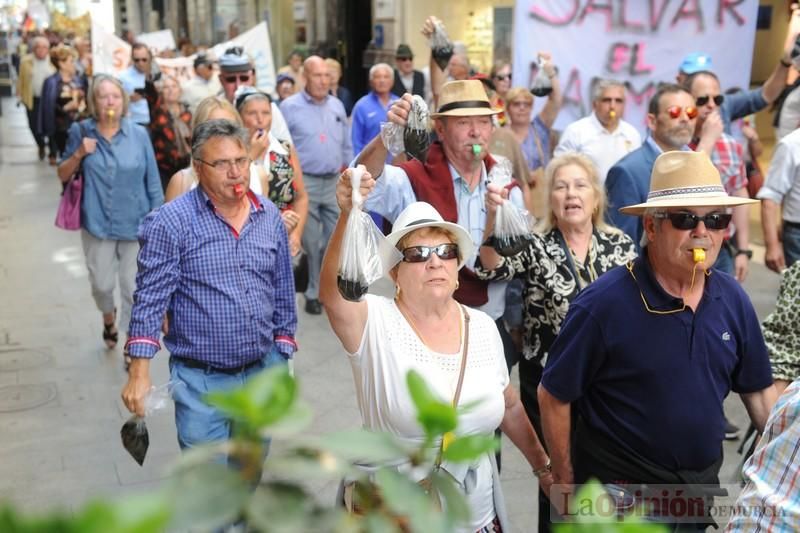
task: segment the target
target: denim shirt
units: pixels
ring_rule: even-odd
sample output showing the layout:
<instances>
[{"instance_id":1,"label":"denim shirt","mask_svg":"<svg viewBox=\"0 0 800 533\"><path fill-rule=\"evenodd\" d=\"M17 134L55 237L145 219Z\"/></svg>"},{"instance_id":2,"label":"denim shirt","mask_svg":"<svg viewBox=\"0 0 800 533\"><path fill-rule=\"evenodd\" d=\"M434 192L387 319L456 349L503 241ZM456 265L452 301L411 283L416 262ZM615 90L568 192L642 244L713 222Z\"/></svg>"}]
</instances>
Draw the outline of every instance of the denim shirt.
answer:
<instances>
[{"instance_id":1,"label":"denim shirt","mask_svg":"<svg viewBox=\"0 0 800 533\"><path fill-rule=\"evenodd\" d=\"M85 136L97 139L96 151L84 157L81 164L84 178L81 211L81 226L98 239L127 240L136 241L138 226L146 214L163 203L164 197L152 145L147 130L123 117L119 129L110 142L98 132L95 119L82 120ZM63 159L69 158L80 146L82 139L79 123L72 123Z\"/></svg>"}]
</instances>

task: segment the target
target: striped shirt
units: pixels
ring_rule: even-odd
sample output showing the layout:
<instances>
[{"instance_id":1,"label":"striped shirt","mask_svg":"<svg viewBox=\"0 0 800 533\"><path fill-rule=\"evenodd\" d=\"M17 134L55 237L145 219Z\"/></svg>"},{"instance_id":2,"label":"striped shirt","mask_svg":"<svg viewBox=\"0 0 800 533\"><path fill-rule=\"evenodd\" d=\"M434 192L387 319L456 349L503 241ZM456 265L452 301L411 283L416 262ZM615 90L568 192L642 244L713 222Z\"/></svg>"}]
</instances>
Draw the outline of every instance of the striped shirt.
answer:
<instances>
[{"instance_id":1,"label":"striped shirt","mask_svg":"<svg viewBox=\"0 0 800 533\"><path fill-rule=\"evenodd\" d=\"M251 209L249 218L239 234L219 215L202 188L198 187L148 215L140 226L139 237L141 246L127 350L132 357L152 358L160 347L158 339L165 310L169 319L169 330L163 341L172 356L196 360L218 368L232 368L253 362L265 356L274 345L285 357L291 357L296 348L294 337L297 323L294 281L286 231L279 213L272 203L250 192Z\"/></svg>"},{"instance_id":2,"label":"striped shirt","mask_svg":"<svg viewBox=\"0 0 800 533\"><path fill-rule=\"evenodd\" d=\"M743 473L747 482L738 499L734 513L726 529L727 532L795 532L800 522L800 381L794 381L779 398L770 414L765 430L753 454L745 465Z\"/></svg>"}]
</instances>

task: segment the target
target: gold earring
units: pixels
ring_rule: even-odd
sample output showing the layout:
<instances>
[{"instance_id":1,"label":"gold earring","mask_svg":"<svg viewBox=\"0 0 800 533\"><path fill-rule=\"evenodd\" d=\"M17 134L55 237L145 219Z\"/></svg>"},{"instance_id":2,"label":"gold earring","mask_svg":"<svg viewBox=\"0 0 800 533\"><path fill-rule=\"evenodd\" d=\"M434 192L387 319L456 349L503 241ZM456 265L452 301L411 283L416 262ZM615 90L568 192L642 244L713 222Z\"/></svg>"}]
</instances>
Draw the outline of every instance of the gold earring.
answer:
<instances>
[{"instance_id":1,"label":"gold earring","mask_svg":"<svg viewBox=\"0 0 800 533\"><path fill-rule=\"evenodd\" d=\"M396 285L395 298L395 299L399 299L400 294L401 290L399 285Z\"/></svg>"},{"instance_id":2,"label":"gold earring","mask_svg":"<svg viewBox=\"0 0 800 533\"><path fill-rule=\"evenodd\" d=\"M456 280L455 289L456 290L458 290L460 285L460 284L459 280Z\"/></svg>"}]
</instances>

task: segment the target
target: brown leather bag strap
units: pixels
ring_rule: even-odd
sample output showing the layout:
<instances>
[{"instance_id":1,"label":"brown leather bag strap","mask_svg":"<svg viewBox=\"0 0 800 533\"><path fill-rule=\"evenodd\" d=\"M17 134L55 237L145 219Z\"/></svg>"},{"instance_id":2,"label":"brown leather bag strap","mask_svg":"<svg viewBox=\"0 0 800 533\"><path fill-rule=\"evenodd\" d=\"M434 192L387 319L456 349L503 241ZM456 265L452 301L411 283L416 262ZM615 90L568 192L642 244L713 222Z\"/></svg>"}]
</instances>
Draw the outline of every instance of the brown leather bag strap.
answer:
<instances>
[{"instance_id":1,"label":"brown leather bag strap","mask_svg":"<svg viewBox=\"0 0 800 533\"><path fill-rule=\"evenodd\" d=\"M464 337L460 370L459 376L452 403L453 407L457 407L460 397L465 373L469 339L469 324L470 318L466 306L460 305L462 311L464 316ZM434 465L434 469L438 469L440 466L442 461L444 444L444 435L441 440Z\"/></svg>"},{"instance_id":2,"label":"brown leather bag strap","mask_svg":"<svg viewBox=\"0 0 800 533\"><path fill-rule=\"evenodd\" d=\"M460 305L464 316L464 340L462 352L462 356L459 376L453 400L452 406L457 408L461 392L466 366L469 337L469 323L470 319L466 306Z\"/></svg>"}]
</instances>

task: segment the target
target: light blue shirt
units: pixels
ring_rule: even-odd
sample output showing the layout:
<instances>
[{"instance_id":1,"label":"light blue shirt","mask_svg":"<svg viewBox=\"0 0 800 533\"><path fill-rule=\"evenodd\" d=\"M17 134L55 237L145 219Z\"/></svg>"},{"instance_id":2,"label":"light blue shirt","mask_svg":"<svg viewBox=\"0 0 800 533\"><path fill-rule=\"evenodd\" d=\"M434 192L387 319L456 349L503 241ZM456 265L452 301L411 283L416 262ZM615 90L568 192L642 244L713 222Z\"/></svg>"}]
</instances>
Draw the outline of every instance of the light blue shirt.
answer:
<instances>
[{"instance_id":1,"label":"light blue shirt","mask_svg":"<svg viewBox=\"0 0 800 533\"><path fill-rule=\"evenodd\" d=\"M286 121L297 152L303 172L316 175L331 174L338 174L342 168L346 166L353 157L353 153L346 114L343 104L338 98L329 95L321 102L317 102L304 90L289 97L281 103L280 109Z\"/></svg>"},{"instance_id":2,"label":"light blue shirt","mask_svg":"<svg viewBox=\"0 0 800 533\"><path fill-rule=\"evenodd\" d=\"M164 199L160 178L149 133L144 127L133 123L128 118L123 118L118 132L109 141L99 133L94 118L83 121L85 135L97 140L95 152L83 157L82 168L84 179L81 207L81 226L98 239L136 240L138 227L145 215L163 203ZM63 160L69 158L77 149L82 141L79 123L71 124Z\"/></svg>"},{"instance_id":3,"label":"light blue shirt","mask_svg":"<svg viewBox=\"0 0 800 533\"><path fill-rule=\"evenodd\" d=\"M135 89L143 89L145 86L145 75L139 71L133 66L120 73L119 78L125 90L129 95L133 94ZM138 124L146 125L150 123L149 105L147 101L144 97L136 102L130 101L128 106L129 112L129 118Z\"/></svg>"},{"instance_id":4,"label":"light blue shirt","mask_svg":"<svg viewBox=\"0 0 800 533\"><path fill-rule=\"evenodd\" d=\"M453 182L458 214L457 223L468 231L473 241L476 245L473 255L468 259L464 268L472 268L478 255L478 246L483 240L483 234L486 223L487 211L485 207L485 198L488 181L485 165L482 165L480 180L474 190L470 191L465 181L453 166L448 163ZM407 175L400 167L385 164L383 172L376 181L376 185L365 201L365 210L376 212L393 223L404 208L417 200ZM496 320L502 316L505 309L505 293L508 282L500 281L491 281L488 287L488 302L477 308ZM521 190L517 186L510 191L510 201L519 208L524 209L524 203ZM494 159L500 159L497 155Z\"/></svg>"}]
</instances>

